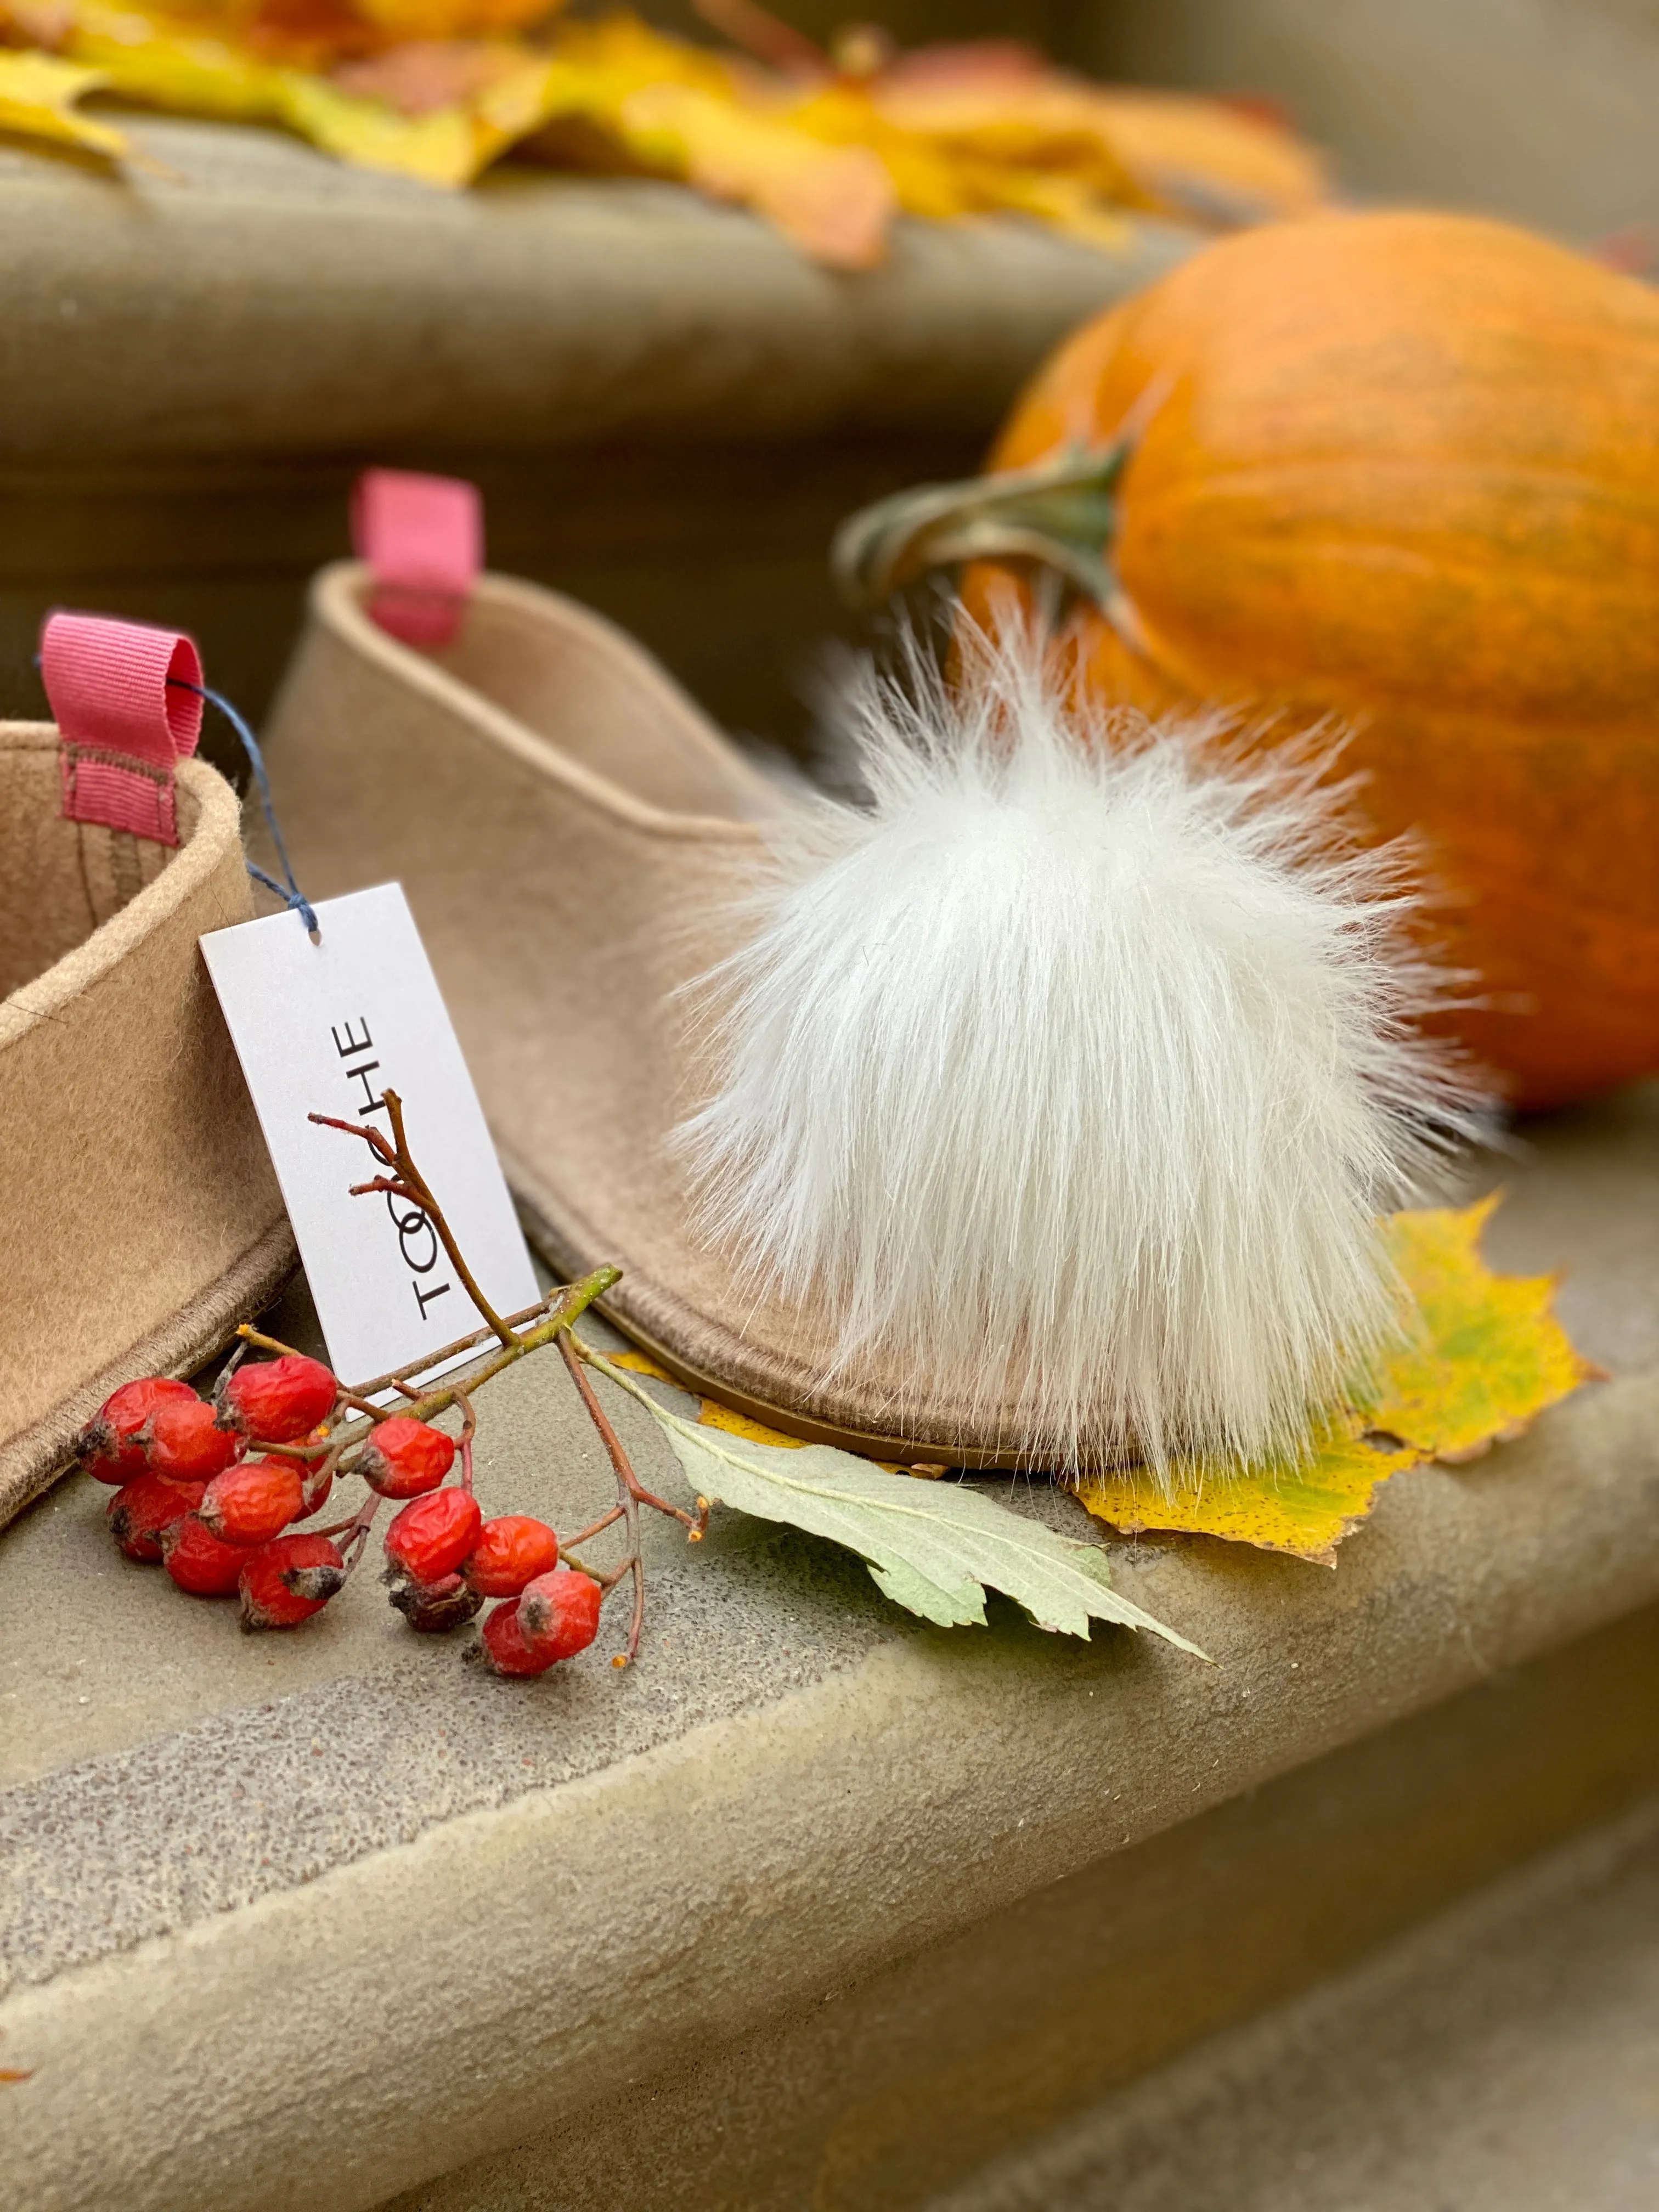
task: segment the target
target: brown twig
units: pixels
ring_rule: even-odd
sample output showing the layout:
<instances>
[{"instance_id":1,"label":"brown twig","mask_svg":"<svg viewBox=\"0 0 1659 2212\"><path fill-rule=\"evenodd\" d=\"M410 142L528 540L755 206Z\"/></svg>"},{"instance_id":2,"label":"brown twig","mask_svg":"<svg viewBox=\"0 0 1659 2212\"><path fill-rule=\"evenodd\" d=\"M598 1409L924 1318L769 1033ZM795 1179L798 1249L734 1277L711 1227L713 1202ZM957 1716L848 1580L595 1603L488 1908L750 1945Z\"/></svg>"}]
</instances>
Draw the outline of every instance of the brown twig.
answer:
<instances>
[{"instance_id":1,"label":"brown twig","mask_svg":"<svg viewBox=\"0 0 1659 2212\"><path fill-rule=\"evenodd\" d=\"M374 1155L396 1171L392 1178L377 1177L353 1188L353 1194L385 1190L418 1207L430 1222L474 1305L505 1347L517 1342L514 1331L487 1300L468 1267L442 1210L410 1154L399 1095L389 1087L381 1094L392 1128L392 1141L370 1126L351 1124L330 1116L312 1113L309 1121L355 1134L368 1143Z\"/></svg>"}]
</instances>

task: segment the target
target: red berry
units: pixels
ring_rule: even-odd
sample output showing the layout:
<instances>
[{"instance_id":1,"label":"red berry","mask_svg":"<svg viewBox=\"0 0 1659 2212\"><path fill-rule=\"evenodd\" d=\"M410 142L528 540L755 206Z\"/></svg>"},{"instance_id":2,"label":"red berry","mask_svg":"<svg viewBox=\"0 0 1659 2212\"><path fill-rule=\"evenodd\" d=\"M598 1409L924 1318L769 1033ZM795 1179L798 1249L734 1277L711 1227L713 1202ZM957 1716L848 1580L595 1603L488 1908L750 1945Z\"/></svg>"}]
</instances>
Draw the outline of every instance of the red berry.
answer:
<instances>
[{"instance_id":1,"label":"red berry","mask_svg":"<svg viewBox=\"0 0 1659 2212\"><path fill-rule=\"evenodd\" d=\"M162 1552L167 1572L174 1583L187 1593L204 1596L228 1596L236 1593L240 1572L248 1557L246 1548L222 1542L193 1511L170 1524L162 1534Z\"/></svg>"},{"instance_id":2,"label":"red berry","mask_svg":"<svg viewBox=\"0 0 1659 2212\"><path fill-rule=\"evenodd\" d=\"M530 1647L520 1629L519 1601L513 1601L496 1606L482 1627L482 1656L494 1671L503 1675L523 1676L540 1674L556 1663L557 1654L542 1655Z\"/></svg>"},{"instance_id":3,"label":"red berry","mask_svg":"<svg viewBox=\"0 0 1659 2212\"><path fill-rule=\"evenodd\" d=\"M385 1547L388 1559L398 1571L417 1583L434 1583L457 1570L476 1546L483 1517L473 1497L458 1488L446 1488L416 1498L395 1516L386 1533Z\"/></svg>"},{"instance_id":4,"label":"red berry","mask_svg":"<svg viewBox=\"0 0 1659 2212\"><path fill-rule=\"evenodd\" d=\"M551 1572L558 1565L559 1549L556 1534L544 1523L530 1516L507 1515L483 1522L477 1543L461 1570L470 1586L484 1597L516 1597L535 1577Z\"/></svg>"},{"instance_id":5,"label":"red berry","mask_svg":"<svg viewBox=\"0 0 1659 2212\"><path fill-rule=\"evenodd\" d=\"M191 1395L188 1401L168 1399L156 1407L148 1425L146 1463L151 1471L178 1480L208 1481L240 1457L245 1447L243 1438L216 1425L214 1407Z\"/></svg>"},{"instance_id":6,"label":"red berry","mask_svg":"<svg viewBox=\"0 0 1659 2212\"><path fill-rule=\"evenodd\" d=\"M277 1537L250 1554L241 1552L242 1627L248 1632L294 1626L321 1610L344 1584L346 1574L342 1553L332 1541L322 1536L301 1533Z\"/></svg>"},{"instance_id":7,"label":"red berry","mask_svg":"<svg viewBox=\"0 0 1659 2212\"><path fill-rule=\"evenodd\" d=\"M373 1489L392 1498L410 1498L434 1490L441 1485L454 1461L457 1448L454 1440L442 1431L406 1416L394 1416L378 1424L365 1443L356 1468Z\"/></svg>"},{"instance_id":8,"label":"red berry","mask_svg":"<svg viewBox=\"0 0 1659 2212\"><path fill-rule=\"evenodd\" d=\"M122 1551L131 1559L154 1564L162 1559L161 1531L192 1510L206 1486L176 1483L147 1472L127 1483L111 1501L106 1510L111 1530Z\"/></svg>"},{"instance_id":9,"label":"red berry","mask_svg":"<svg viewBox=\"0 0 1659 2212\"><path fill-rule=\"evenodd\" d=\"M453 1574L433 1584L422 1583L400 1578L390 1591L390 1601L418 1632L444 1634L470 1621L481 1608L484 1599L458 1574Z\"/></svg>"},{"instance_id":10,"label":"red berry","mask_svg":"<svg viewBox=\"0 0 1659 2212\"><path fill-rule=\"evenodd\" d=\"M332 1413L339 1389L335 1376L322 1362L294 1353L236 1368L224 1382L220 1391L227 1425L257 1440L271 1443L300 1441Z\"/></svg>"},{"instance_id":11,"label":"red berry","mask_svg":"<svg viewBox=\"0 0 1659 2212\"><path fill-rule=\"evenodd\" d=\"M198 1395L187 1382L164 1377L144 1377L118 1388L77 1436L75 1447L76 1459L84 1470L100 1481L118 1486L145 1472L143 1446L138 1434L158 1406L168 1399L193 1399Z\"/></svg>"},{"instance_id":12,"label":"red berry","mask_svg":"<svg viewBox=\"0 0 1659 2212\"><path fill-rule=\"evenodd\" d=\"M243 1462L213 1478L197 1510L204 1525L224 1543L243 1547L268 1542L299 1516L305 1502L302 1477L292 1462L258 1456Z\"/></svg>"},{"instance_id":13,"label":"red berry","mask_svg":"<svg viewBox=\"0 0 1659 2212\"><path fill-rule=\"evenodd\" d=\"M592 1644L597 1633L603 1594L599 1584L588 1575L564 1568L538 1577L527 1586L519 1602L519 1631L527 1649L549 1664L573 1655Z\"/></svg>"}]
</instances>

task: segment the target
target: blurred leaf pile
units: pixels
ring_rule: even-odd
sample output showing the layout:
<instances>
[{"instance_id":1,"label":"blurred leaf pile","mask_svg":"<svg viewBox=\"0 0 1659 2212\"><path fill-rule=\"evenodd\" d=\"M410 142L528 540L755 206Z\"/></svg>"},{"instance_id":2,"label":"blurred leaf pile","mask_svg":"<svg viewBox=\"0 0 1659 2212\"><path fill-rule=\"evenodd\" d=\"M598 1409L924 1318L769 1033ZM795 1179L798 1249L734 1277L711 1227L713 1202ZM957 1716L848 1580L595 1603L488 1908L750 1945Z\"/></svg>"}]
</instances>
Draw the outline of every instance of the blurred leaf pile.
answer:
<instances>
[{"instance_id":1,"label":"blurred leaf pile","mask_svg":"<svg viewBox=\"0 0 1659 2212\"><path fill-rule=\"evenodd\" d=\"M716 48L668 35L624 13L583 19L550 15L547 0L181 0L138 7L112 0L0 0L0 131L116 162L144 159L105 112L88 112L88 96L185 115L286 127L342 161L449 188L465 187L505 153L579 172L668 178L759 212L806 254L831 265L862 269L881 261L897 213L942 220L1013 212L1107 248L1123 241L1126 217L1138 211L1218 228L1300 211L1319 203L1324 185L1318 159L1272 117L1220 102L1104 87L1054 68L1032 49L1001 41L897 52L883 32L856 25L824 51L750 0L700 0L700 13L728 43Z\"/></svg>"}]
</instances>

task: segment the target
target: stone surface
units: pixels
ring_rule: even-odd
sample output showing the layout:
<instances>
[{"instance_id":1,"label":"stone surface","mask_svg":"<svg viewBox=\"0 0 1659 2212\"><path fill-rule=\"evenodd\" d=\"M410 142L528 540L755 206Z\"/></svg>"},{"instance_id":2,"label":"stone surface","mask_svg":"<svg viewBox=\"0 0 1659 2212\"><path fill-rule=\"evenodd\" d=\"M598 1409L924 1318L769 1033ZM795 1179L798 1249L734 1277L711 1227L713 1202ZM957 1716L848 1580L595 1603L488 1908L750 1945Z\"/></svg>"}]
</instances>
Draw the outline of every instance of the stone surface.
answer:
<instances>
[{"instance_id":1,"label":"stone surface","mask_svg":"<svg viewBox=\"0 0 1659 2212\"><path fill-rule=\"evenodd\" d=\"M337 454L355 447L521 449L637 434L789 438L840 431L987 430L1034 361L1081 317L1182 258L1192 235L1168 226L1126 220L1121 253L1085 247L1034 225L994 221L900 224L887 264L854 276L813 264L760 221L673 185L499 167L464 194L342 166L275 131L141 118L130 129L161 170L116 174L10 146L0 150L0 272L8 304L0 352L8 396L0 455L26 465Z\"/></svg>"},{"instance_id":2,"label":"stone surface","mask_svg":"<svg viewBox=\"0 0 1659 2212\"><path fill-rule=\"evenodd\" d=\"M824 637L849 628L829 585L825 554L836 523L865 501L917 481L970 473L1016 388L1070 327L1188 252L1191 236L1170 227L1126 223L1122 252L1097 251L1016 221L899 226L888 265L855 276L812 265L758 220L667 185L503 167L465 195L346 168L276 131L140 117L130 127L160 166L129 175L0 143L0 714L42 712L30 659L48 606L86 606L191 629L215 682L257 719L281 672L310 571L345 551L348 487L368 461L469 474L486 490L493 565L571 592L636 631L727 725L798 744L807 723L800 694ZM219 764L240 769L210 726Z\"/></svg>"},{"instance_id":3,"label":"stone surface","mask_svg":"<svg viewBox=\"0 0 1659 2212\"><path fill-rule=\"evenodd\" d=\"M1086 2183L1115 2164L1077 2155L1063 2115L1088 2112L1077 2132L1091 2145L1094 2121L1158 2062L1332 1974L1516 1860L1623 1808L1659 1780L1659 1608L1650 1608L1057 1881L876 1972L780 2006L732 2044L690 2043L670 2069L643 2079L618 2076L602 2101L396 2200L395 2212L879 2212L920 2203L1010 2143L1038 2141L993 2178L1032 2183L1029 2202L1073 2158ZM1171 2158L1182 2174L1227 2182L1225 2158L1212 2168ZM1158 2212L1184 2212L1176 2192Z\"/></svg>"},{"instance_id":4,"label":"stone surface","mask_svg":"<svg viewBox=\"0 0 1659 2212\"><path fill-rule=\"evenodd\" d=\"M3 2063L35 2069L7 2104L9 2181L21 2212L98 2201L98 2175L118 2164L125 2208L368 2206L547 2129L568 2129L620 2080L648 2083L735 2048L779 2013L864 1984L1066 1880L1151 1839L1659 1599L1658 1098L1651 1087L1529 1132L1490 1242L1503 1265L1570 1269L1562 1308L1583 1345L1616 1371L1480 1463L1397 1477L1334 1572L1194 1540L1113 1547L1123 1586L1215 1655L1214 1669L1115 1632L1082 1644L1037 1634L1000 1605L988 1632L935 1632L886 1607L857 1565L816 1543L726 1516L699 1553L659 1529L641 1666L618 1677L599 1655L532 1686L477 1681L449 1645L410 1638L368 1585L293 1638L240 1638L224 1606L190 1601L112 1554L99 1523L106 1493L70 1483L0 1539L0 1737L8 1840ZM605 1498L606 1477L551 1361L517 1369L482 1401L484 1501L574 1517ZM1578 1695L1625 1731L1516 1849L1634 1788L1651 1746L1650 1704L1622 1718L1591 1671ZM629 1404L619 1414L648 1479L675 1480L647 1417ZM1478 1874L1483 1820L1468 1808L1449 1825L1474 1850ZM1068 1500L1007 1486L1026 1510L1073 1514Z\"/></svg>"},{"instance_id":5,"label":"stone surface","mask_svg":"<svg viewBox=\"0 0 1659 2212\"><path fill-rule=\"evenodd\" d=\"M1659 2197L1659 1802L1650 1800L1610 1829L1580 1838L1406 1938L1364 1967L1237 2033L1210 2040L1030 2151L929 2202L926 2212L1649 2212Z\"/></svg>"}]
</instances>

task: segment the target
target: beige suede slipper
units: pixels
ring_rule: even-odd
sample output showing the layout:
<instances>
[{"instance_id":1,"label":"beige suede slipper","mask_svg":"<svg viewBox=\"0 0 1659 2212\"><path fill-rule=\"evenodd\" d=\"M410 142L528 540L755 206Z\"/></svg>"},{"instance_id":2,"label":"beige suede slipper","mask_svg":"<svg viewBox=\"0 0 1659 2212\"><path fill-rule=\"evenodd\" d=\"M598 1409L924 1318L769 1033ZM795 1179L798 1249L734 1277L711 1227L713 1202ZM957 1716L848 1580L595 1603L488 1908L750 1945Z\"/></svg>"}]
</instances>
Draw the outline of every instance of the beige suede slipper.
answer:
<instances>
[{"instance_id":1,"label":"beige suede slipper","mask_svg":"<svg viewBox=\"0 0 1659 2212\"><path fill-rule=\"evenodd\" d=\"M476 580L452 641L418 651L388 635L366 611L375 586L367 567L348 562L323 571L312 586L307 625L264 736L274 797L299 879L313 900L394 878L402 881L441 984L531 1238L552 1266L571 1277L607 1261L625 1271L605 1310L624 1331L684 1384L782 1431L901 1464L997 1465L1018 1460L1025 1426L1016 1408L987 1420L939 1407L923 1425L896 1426L893 1409L926 1401L925 1384L868 1359L836 1373L835 1329L824 1312L744 1294L729 1257L700 1239L669 1133L698 1102L699 1076L679 988L735 948L740 927L732 912L763 867L762 822L795 803L750 763L630 640L602 619L551 592L489 573Z\"/></svg>"},{"instance_id":2,"label":"beige suede slipper","mask_svg":"<svg viewBox=\"0 0 1659 2212\"><path fill-rule=\"evenodd\" d=\"M371 471L359 491L358 537L370 560L325 571L270 732L270 769L299 878L313 897L401 878L424 935L532 1238L567 1275L617 1263L612 1316L678 1380L771 1427L908 1466L1085 1466L1195 1452L1253 1458L1302 1447L1309 1419L1404 1316L1376 1217L1421 1183L1436 1147L1474 1125L1464 1080L1413 1028L1426 970L1406 929L1397 862L1357 860L1311 761L1095 716L1040 640L997 645L963 629L951 682L916 653L902 683L850 672L837 704L870 787L868 807L806 800L760 775L619 631L552 592L479 572L477 494L455 482Z\"/></svg>"},{"instance_id":3,"label":"beige suede slipper","mask_svg":"<svg viewBox=\"0 0 1659 2212\"><path fill-rule=\"evenodd\" d=\"M5 1267L0 1273L0 1525L67 1467L73 1437L113 1389L138 1374L190 1372L275 1293L295 1264L293 1241L257 1123L197 947L198 936L252 915L235 793L210 767L188 758L155 785L177 844L66 814L76 767L54 725L0 723L0 1223L4 1222ZM110 759L83 752L78 765L89 782Z\"/></svg>"}]
</instances>

